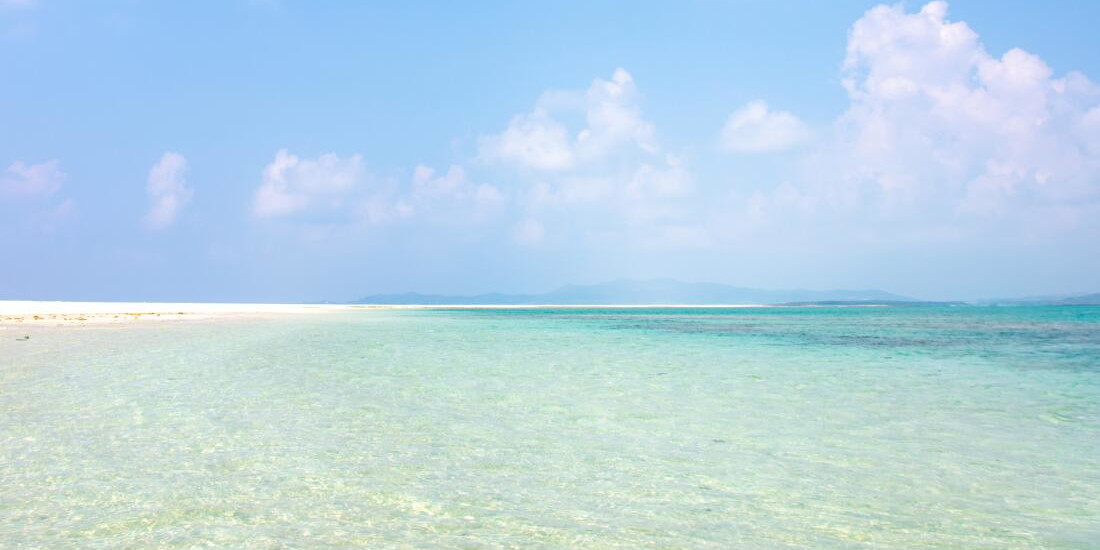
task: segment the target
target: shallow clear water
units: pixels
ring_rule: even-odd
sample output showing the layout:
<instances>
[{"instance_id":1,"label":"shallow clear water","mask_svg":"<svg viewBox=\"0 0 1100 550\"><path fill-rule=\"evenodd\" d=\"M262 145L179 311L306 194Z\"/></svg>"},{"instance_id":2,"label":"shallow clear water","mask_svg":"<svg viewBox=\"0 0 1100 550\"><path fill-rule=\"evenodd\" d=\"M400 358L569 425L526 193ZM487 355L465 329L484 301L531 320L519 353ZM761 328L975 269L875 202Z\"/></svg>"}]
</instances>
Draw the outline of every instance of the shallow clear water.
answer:
<instances>
[{"instance_id":1,"label":"shallow clear water","mask_svg":"<svg viewBox=\"0 0 1100 550\"><path fill-rule=\"evenodd\" d=\"M1100 548L1100 307L1020 308L853 308L668 310L364 311L262 320L149 322L123 327L25 328L0 332L0 548L300 547L443 548Z\"/></svg>"}]
</instances>

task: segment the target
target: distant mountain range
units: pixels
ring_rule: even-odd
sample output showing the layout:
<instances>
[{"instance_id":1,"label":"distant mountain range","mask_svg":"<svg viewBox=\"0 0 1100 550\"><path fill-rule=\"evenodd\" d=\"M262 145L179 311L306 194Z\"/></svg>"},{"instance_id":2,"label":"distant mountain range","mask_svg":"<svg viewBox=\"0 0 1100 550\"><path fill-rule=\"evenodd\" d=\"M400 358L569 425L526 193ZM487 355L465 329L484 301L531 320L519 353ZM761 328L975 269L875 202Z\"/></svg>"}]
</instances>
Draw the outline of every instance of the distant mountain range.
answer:
<instances>
[{"instance_id":1,"label":"distant mountain range","mask_svg":"<svg viewBox=\"0 0 1100 550\"><path fill-rule=\"evenodd\" d=\"M1004 299L982 300L975 303L981 305L1092 305L1100 305L1100 293L1048 296L1029 297L1009 299Z\"/></svg>"},{"instance_id":2,"label":"distant mountain range","mask_svg":"<svg viewBox=\"0 0 1100 550\"><path fill-rule=\"evenodd\" d=\"M362 304L401 305L653 305L659 304L696 305L724 305L806 303L824 302L850 304L889 302L894 303L918 303L915 299L879 290L772 290L738 287L717 283L689 283L668 279L622 280L589 285L566 285L550 292L538 294L506 294L494 293L469 296L456 296L413 293L374 295L365 297L355 302Z\"/></svg>"}]
</instances>

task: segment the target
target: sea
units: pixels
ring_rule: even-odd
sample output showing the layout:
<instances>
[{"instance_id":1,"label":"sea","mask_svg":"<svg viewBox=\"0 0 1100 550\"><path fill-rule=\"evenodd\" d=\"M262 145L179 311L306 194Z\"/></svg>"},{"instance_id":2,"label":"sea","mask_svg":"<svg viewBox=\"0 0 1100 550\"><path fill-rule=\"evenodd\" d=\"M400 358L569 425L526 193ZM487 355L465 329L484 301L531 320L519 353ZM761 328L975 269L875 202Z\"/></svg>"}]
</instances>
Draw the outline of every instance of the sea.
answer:
<instances>
[{"instance_id":1,"label":"sea","mask_svg":"<svg viewBox=\"0 0 1100 550\"><path fill-rule=\"evenodd\" d=\"M640 308L362 310L221 320L140 321L124 325L29 327L0 331L0 548L742 549L1100 549L1100 306L1025 307L914 306L910 307Z\"/></svg>"}]
</instances>

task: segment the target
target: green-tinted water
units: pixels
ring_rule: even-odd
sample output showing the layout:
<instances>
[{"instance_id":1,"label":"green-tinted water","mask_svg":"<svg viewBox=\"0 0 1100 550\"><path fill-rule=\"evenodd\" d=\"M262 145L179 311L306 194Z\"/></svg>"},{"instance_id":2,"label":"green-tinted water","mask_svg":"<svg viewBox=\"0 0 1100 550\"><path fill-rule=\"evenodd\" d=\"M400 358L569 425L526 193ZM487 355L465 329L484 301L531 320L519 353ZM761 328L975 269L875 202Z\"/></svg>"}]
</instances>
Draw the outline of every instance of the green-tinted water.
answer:
<instances>
[{"instance_id":1,"label":"green-tinted water","mask_svg":"<svg viewBox=\"0 0 1100 550\"><path fill-rule=\"evenodd\" d=\"M449 548L1100 548L1100 307L1058 308L823 308L819 309L364 311L269 320L147 323L124 327L41 328L0 331L0 548L298 547Z\"/></svg>"}]
</instances>

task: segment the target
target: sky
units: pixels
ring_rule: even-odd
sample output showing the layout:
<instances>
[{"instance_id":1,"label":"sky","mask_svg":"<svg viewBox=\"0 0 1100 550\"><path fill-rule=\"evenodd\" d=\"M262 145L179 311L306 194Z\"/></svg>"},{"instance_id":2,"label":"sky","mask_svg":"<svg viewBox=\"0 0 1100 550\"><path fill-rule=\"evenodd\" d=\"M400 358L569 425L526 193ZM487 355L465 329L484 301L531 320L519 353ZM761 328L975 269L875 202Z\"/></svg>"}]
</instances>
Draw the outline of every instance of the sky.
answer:
<instances>
[{"instance_id":1,"label":"sky","mask_svg":"<svg viewBox=\"0 0 1100 550\"><path fill-rule=\"evenodd\" d=\"M546 291L563 284L663 277L765 288L880 289L927 299L966 299L1100 291L1100 60L1099 3L1006 1L906 3L719 0L507 2L216 0L191 2L0 0L0 299L219 301L347 301L371 294L412 291L455 294Z\"/></svg>"}]
</instances>

